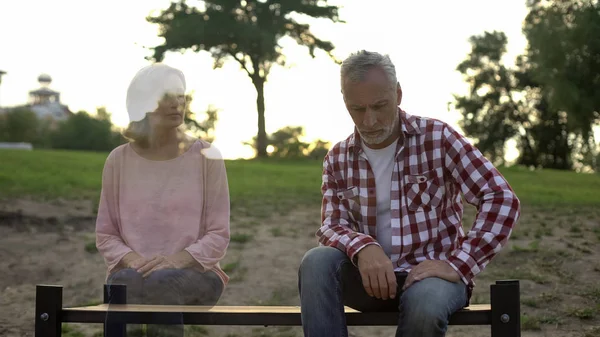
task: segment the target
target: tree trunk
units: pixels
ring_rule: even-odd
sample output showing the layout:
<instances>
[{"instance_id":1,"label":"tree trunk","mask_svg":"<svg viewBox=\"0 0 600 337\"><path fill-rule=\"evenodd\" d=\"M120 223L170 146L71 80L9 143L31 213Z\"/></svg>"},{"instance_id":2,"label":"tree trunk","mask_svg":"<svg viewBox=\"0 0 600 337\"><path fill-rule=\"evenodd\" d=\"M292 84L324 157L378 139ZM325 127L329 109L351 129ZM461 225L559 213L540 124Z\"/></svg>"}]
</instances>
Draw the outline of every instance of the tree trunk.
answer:
<instances>
[{"instance_id":1,"label":"tree trunk","mask_svg":"<svg viewBox=\"0 0 600 337\"><path fill-rule=\"evenodd\" d=\"M520 149L521 153L520 163L521 165L538 167L539 163L539 156L534 149L529 135L527 129L525 129L525 135L521 136L522 145L522 149Z\"/></svg>"},{"instance_id":2,"label":"tree trunk","mask_svg":"<svg viewBox=\"0 0 600 337\"><path fill-rule=\"evenodd\" d=\"M255 145L257 153L257 157L264 158L268 156L267 151L267 137L265 127L265 117L264 88L264 84L265 80L258 75L253 78L253 83L256 89L257 93L257 101L258 123L258 127L257 140Z\"/></svg>"}]
</instances>

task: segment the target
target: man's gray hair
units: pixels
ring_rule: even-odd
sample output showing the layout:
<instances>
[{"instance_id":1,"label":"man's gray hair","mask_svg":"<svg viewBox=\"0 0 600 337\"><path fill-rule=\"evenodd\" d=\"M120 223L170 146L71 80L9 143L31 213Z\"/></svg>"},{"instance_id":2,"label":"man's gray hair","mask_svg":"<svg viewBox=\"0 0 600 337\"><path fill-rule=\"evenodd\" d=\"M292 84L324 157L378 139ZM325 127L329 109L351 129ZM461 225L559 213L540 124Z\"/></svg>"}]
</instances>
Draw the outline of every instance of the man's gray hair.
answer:
<instances>
[{"instance_id":1,"label":"man's gray hair","mask_svg":"<svg viewBox=\"0 0 600 337\"><path fill-rule=\"evenodd\" d=\"M363 80L368 70L377 67L381 68L387 75L391 85L395 86L397 82L395 67L388 54L384 55L379 53L361 50L351 54L344 60L341 66L340 81L341 79L342 91L343 89L344 81L349 80L352 82L359 82Z\"/></svg>"}]
</instances>

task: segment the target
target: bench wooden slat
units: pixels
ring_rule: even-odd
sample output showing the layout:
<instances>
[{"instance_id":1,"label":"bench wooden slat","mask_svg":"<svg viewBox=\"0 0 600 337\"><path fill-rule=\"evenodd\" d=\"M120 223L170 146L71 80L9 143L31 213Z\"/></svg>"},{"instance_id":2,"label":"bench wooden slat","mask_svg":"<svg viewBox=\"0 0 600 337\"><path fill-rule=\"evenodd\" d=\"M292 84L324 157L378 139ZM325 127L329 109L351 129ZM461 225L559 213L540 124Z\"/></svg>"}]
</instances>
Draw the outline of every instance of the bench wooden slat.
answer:
<instances>
[{"instance_id":1,"label":"bench wooden slat","mask_svg":"<svg viewBox=\"0 0 600 337\"><path fill-rule=\"evenodd\" d=\"M168 305L102 304L93 306L66 308L62 309L62 321L76 323L104 323L107 319L114 323L129 323L133 322L144 323L176 324L213 325L296 326L301 325L300 307L296 306L187 306ZM345 308L347 325L364 326L392 326L398 324L398 312L369 312L363 313L347 307ZM469 306L451 316L450 325L478 325L491 323L491 307L487 304Z\"/></svg>"},{"instance_id":2,"label":"bench wooden slat","mask_svg":"<svg viewBox=\"0 0 600 337\"><path fill-rule=\"evenodd\" d=\"M156 312L199 313L230 313L235 314L239 313L248 314L274 313L281 314L296 314L300 313L300 306L190 306L168 305L147 305L127 304L123 305L115 304L99 304L101 305L68 308L64 308L63 311L72 311L105 312L109 311L122 312ZM475 304L460 310L463 311L491 311L490 304ZM345 306L345 313L361 313L361 312Z\"/></svg>"},{"instance_id":3,"label":"bench wooden slat","mask_svg":"<svg viewBox=\"0 0 600 337\"><path fill-rule=\"evenodd\" d=\"M104 285L104 303L112 302L116 304L63 308L62 285L36 285L35 321L35 337L60 337L62 323L104 323L104 332L111 336L125 336L125 324L166 324L211 325L270 326L298 326L302 325L300 307L294 306L176 306L124 304L126 299L126 289L124 285ZM490 325L491 337L520 337L520 293L519 280L500 280L490 286L491 294L490 299L491 304L472 305L453 314L449 320L449 325ZM399 312L360 312L346 307L346 324L356 326L397 326Z\"/></svg>"}]
</instances>

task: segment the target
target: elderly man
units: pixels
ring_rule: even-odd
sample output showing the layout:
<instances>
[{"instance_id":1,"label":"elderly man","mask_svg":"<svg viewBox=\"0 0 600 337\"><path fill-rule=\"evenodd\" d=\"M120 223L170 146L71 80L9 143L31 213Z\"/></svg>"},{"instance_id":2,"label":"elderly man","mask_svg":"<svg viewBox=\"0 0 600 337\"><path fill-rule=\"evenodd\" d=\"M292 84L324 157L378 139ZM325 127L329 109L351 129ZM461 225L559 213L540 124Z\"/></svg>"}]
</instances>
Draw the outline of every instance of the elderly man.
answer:
<instances>
[{"instance_id":1,"label":"elderly man","mask_svg":"<svg viewBox=\"0 0 600 337\"><path fill-rule=\"evenodd\" d=\"M520 202L503 176L481 153L453 128L442 121L412 115L399 108L402 100L402 90L396 78L395 68L389 57L372 52L360 51L348 57L341 66L341 85L344 102L355 125L355 131L346 139L334 145L325 157L322 181L322 225L316 233L320 244L306 253L299 268L299 286L304 334L309 337L327 337L348 336L343 305L362 311L400 311L396 336L411 337L445 336L449 316L469 303L476 276L505 245L520 214ZM477 218L467 233L463 232L461 193L466 202L478 208Z\"/></svg>"}]
</instances>

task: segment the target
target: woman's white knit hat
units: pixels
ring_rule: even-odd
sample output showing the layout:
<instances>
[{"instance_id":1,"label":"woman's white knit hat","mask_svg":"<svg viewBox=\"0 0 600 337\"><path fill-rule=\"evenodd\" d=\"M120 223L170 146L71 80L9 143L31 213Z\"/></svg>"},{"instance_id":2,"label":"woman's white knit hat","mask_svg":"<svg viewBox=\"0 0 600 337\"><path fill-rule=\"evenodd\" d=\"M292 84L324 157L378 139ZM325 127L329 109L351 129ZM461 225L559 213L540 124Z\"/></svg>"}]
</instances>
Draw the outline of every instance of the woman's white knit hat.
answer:
<instances>
[{"instance_id":1,"label":"woman's white knit hat","mask_svg":"<svg viewBox=\"0 0 600 337\"><path fill-rule=\"evenodd\" d=\"M147 113L155 111L159 102L167 92L176 92L179 94L184 94L186 89L186 83L184 74L179 70L162 63L155 63L139 70L133 78L128 88L126 102L126 106L129 116L130 122L140 121L145 118Z\"/></svg>"}]
</instances>

